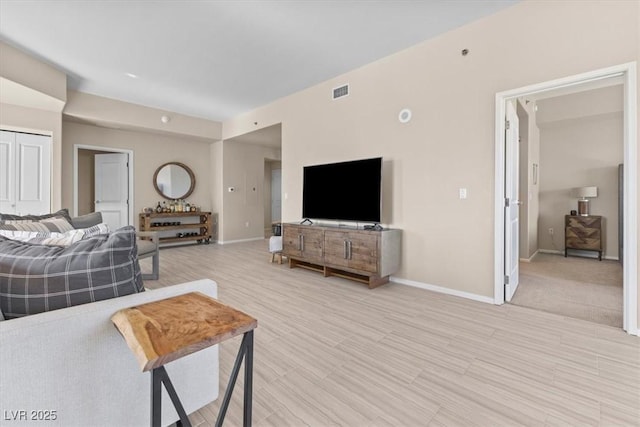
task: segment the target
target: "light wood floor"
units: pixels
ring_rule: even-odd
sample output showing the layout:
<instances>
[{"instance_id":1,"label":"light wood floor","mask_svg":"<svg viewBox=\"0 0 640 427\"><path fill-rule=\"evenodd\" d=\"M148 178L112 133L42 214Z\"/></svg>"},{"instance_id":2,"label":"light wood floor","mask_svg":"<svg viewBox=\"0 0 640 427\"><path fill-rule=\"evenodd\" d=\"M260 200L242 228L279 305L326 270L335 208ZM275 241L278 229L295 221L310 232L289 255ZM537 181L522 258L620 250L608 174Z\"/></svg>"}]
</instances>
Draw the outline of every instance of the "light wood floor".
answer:
<instances>
[{"instance_id":1,"label":"light wood floor","mask_svg":"<svg viewBox=\"0 0 640 427\"><path fill-rule=\"evenodd\" d=\"M148 287L166 286L207 277L219 283L219 299L259 319L255 335L253 420L255 426L489 426L640 425L640 339L615 328L511 305L495 306L391 283L372 291L357 283L268 262L267 240L229 245L203 245L161 250L161 280L145 282ZM234 361L240 338L223 343L220 352L221 397ZM234 426L242 424L242 380L240 376L224 426ZM190 416L194 425L213 425L221 398ZM148 260L142 260L143 268L149 268Z\"/></svg>"}]
</instances>

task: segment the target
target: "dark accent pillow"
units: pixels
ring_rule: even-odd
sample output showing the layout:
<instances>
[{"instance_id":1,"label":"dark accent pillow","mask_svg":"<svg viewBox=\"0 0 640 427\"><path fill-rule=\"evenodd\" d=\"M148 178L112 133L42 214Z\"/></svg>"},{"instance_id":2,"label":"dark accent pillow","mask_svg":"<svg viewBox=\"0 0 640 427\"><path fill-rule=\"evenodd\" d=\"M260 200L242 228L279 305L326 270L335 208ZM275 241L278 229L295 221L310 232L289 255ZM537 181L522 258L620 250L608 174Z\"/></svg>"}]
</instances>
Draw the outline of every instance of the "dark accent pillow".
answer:
<instances>
[{"instance_id":1,"label":"dark accent pillow","mask_svg":"<svg viewBox=\"0 0 640 427\"><path fill-rule=\"evenodd\" d=\"M102 216L101 212L94 212L88 214L79 216L77 217L71 218L71 222L72 226L76 229L83 229L92 227L103 222L102 220Z\"/></svg>"},{"instance_id":2,"label":"dark accent pillow","mask_svg":"<svg viewBox=\"0 0 640 427\"><path fill-rule=\"evenodd\" d=\"M10 319L140 292L144 291L137 253L135 227L126 226L108 235L98 235L78 242L68 247L46 246L11 240L0 236L0 307L6 319Z\"/></svg>"},{"instance_id":3,"label":"dark accent pillow","mask_svg":"<svg viewBox=\"0 0 640 427\"><path fill-rule=\"evenodd\" d=\"M69 214L68 209L64 208L54 213L41 215L24 215L24 216L8 214L4 214L0 213L0 222L8 220L24 220L39 221L45 219L56 217L62 217L71 223L71 218Z\"/></svg>"}]
</instances>

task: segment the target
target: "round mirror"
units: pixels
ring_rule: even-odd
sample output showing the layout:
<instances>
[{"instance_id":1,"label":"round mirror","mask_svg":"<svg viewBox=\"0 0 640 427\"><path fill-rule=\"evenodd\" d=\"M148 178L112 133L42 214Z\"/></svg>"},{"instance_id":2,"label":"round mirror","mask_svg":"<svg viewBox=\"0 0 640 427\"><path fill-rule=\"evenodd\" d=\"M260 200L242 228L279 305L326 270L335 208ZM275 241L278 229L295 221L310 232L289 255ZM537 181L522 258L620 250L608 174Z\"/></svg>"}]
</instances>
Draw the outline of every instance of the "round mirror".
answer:
<instances>
[{"instance_id":1,"label":"round mirror","mask_svg":"<svg viewBox=\"0 0 640 427\"><path fill-rule=\"evenodd\" d=\"M157 192L164 197L168 199L183 199L189 196L193 192L195 185L195 177L190 168L183 164L178 162L169 162L159 167L156 171L153 178L154 186Z\"/></svg>"}]
</instances>

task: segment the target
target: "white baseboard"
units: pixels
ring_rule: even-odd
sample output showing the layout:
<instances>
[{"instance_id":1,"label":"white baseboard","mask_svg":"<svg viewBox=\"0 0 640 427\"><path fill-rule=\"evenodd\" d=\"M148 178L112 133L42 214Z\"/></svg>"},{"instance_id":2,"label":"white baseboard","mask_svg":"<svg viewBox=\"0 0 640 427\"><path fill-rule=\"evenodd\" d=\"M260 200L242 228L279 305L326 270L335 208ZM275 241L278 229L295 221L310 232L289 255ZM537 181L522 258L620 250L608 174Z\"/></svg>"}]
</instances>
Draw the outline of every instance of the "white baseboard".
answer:
<instances>
[{"instance_id":1,"label":"white baseboard","mask_svg":"<svg viewBox=\"0 0 640 427\"><path fill-rule=\"evenodd\" d=\"M551 254L555 254L564 255L564 251L554 250L544 249L540 249L536 252L540 253Z\"/></svg>"},{"instance_id":2,"label":"white baseboard","mask_svg":"<svg viewBox=\"0 0 640 427\"><path fill-rule=\"evenodd\" d=\"M588 251L572 250L577 254L584 257L597 259L597 255L592 251ZM543 249L539 249L538 252L542 253L564 255L564 251L554 250ZM608 260L620 261L618 257L605 255L601 258Z\"/></svg>"},{"instance_id":3,"label":"white baseboard","mask_svg":"<svg viewBox=\"0 0 640 427\"><path fill-rule=\"evenodd\" d=\"M532 256L528 258L520 258L519 261L522 262L532 262L533 260L538 254L540 250L536 250Z\"/></svg>"},{"instance_id":4,"label":"white baseboard","mask_svg":"<svg viewBox=\"0 0 640 427\"><path fill-rule=\"evenodd\" d=\"M261 240L265 240L265 238L263 237L255 237L253 238L244 239L225 241L218 241L217 243L221 245L246 242Z\"/></svg>"},{"instance_id":5,"label":"white baseboard","mask_svg":"<svg viewBox=\"0 0 640 427\"><path fill-rule=\"evenodd\" d=\"M460 297L485 303L494 304L494 300L493 297L489 297L466 292L448 288L430 284L399 278L391 275L390 281L404 285L415 287L439 293Z\"/></svg>"}]
</instances>

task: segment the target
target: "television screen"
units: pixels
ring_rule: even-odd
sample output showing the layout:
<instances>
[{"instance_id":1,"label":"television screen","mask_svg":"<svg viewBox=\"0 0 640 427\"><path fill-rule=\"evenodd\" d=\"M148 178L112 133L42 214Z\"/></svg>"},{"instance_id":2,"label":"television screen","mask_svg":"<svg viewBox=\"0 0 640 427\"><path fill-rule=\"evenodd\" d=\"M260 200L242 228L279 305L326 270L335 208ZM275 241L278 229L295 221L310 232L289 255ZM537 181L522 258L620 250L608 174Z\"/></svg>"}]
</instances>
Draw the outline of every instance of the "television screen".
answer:
<instances>
[{"instance_id":1,"label":"television screen","mask_svg":"<svg viewBox=\"0 0 640 427\"><path fill-rule=\"evenodd\" d=\"M303 180L303 209L302 216L306 219L322 219L380 223L381 216L382 157L369 159L318 165L304 167Z\"/></svg>"}]
</instances>

